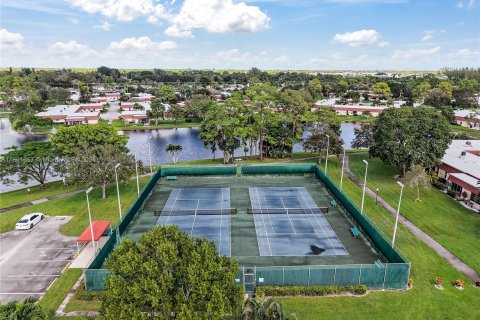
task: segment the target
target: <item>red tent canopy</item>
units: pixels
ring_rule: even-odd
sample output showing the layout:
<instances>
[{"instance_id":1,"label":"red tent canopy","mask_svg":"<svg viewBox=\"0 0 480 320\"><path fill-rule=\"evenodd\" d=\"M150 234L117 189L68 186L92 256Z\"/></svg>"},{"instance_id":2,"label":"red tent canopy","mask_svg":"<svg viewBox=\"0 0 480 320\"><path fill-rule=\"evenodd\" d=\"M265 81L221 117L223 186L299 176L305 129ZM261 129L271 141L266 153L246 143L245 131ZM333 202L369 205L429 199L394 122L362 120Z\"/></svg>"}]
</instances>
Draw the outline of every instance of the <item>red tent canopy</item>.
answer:
<instances>
[{"instance_id":1,"label":"red tent canopy","mask_svg":"<svg viewBox=\"0 0 480 320\"><path fill-rule=\"evenodd\" d=\"M93 234L94 241L98 241L105 231L111 225L110 221L101 220L97 220L92 222ZM90 224L78 238L76 242L88 242L92 241L92 237L90 228Z\"/></svg>"}]
</instances>

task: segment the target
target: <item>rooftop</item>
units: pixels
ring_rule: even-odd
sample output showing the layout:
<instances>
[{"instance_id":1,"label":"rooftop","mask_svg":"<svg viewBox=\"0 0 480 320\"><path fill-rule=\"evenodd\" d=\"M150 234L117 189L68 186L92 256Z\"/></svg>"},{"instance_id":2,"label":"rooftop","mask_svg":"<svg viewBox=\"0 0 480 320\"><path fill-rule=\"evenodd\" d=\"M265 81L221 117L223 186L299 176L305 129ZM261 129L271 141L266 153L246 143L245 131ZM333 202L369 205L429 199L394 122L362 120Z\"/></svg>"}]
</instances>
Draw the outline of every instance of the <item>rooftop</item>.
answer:
<instances>
[{"instance_id":1,"label":"rooftop","mask_svg":"<svg viewBox=\"0 0 480 320\"><path fill-rule=\"evenodd\" d=\"M480 151L480 140L453 140L442 159L443 163L455 168L477 179L480 179L480 157L476 151Z\"/></svg>"}]
</instances>

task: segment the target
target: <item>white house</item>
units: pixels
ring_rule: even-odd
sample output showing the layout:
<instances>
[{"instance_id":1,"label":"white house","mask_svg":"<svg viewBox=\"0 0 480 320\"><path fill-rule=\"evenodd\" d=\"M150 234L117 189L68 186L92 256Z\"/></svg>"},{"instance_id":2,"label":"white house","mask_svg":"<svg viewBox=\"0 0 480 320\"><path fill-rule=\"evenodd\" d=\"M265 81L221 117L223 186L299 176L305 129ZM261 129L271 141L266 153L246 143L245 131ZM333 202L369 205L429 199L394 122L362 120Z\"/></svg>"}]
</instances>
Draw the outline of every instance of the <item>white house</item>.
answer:
<instances>
[{"instance_id":1,"label":"white house","mask_svg":"<svg viewBox=\"0 0 480 320\"><path fill-rule=\"evenodd\" d=\"M469 128L473 129L480 130L480 109L478 110L456 110L455 113L455 121L458 125Z\"/></svg>"}]
</instances>

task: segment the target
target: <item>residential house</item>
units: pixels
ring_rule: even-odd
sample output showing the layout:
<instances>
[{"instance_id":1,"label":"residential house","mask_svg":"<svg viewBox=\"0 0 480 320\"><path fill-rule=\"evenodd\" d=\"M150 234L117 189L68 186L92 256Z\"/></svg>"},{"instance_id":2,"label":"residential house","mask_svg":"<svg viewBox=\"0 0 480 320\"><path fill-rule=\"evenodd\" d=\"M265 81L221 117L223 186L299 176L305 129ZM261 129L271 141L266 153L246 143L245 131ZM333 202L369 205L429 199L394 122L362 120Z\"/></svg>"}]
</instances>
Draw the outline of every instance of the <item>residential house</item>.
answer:
<instances>
[{"instance_id":1,"label":"residential house","mask_svg":"<svg viewBox=\"0 0 480 320\"><path fill-rule=\"evenodd\" d=\"M68 125L83 124L97 124L100 118L100 113L97 106L90 104L91 105L86 105L57 105L53 107L49 107L44 111L36 114L37 117L44 118L49 118L53 120L53 123L59 123Z\"/></svg>"},{"instance_id":2,"label":"residential house","mask_svg":"<svg viewBox=\"0 0 480 320\"><path fill-rule=\"evenodd\" d=\"M434 167L439 176L447 180L450 188L456 192L461 200L466 202L472 207L480 210L480 140L453 140L439 164Z\"/></svg>"},{"instance_id":3,"label":"residential house","mask_svg":"<svg viewBox=\"0 0 480 320\"><path fill-rule=\"evenodd\" d=\"M465 127L473 129L480 130L480 109L478 110L456 110L455 113L455 120L456 124Z\"/></svg>"}]
</instances>

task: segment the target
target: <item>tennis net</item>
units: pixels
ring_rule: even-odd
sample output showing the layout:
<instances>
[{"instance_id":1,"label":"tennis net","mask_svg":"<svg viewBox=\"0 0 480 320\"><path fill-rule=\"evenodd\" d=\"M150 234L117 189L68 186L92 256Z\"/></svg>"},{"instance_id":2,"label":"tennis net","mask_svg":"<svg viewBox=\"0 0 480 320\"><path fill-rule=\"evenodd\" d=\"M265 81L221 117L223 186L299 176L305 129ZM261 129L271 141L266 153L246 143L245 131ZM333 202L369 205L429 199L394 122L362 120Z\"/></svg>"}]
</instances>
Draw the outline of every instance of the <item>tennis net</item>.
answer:
<instances>
[{"instance_id":1,"label":"tennis net","mask_svg":"<svg viewBox=\"0 0 480 320\"><path fill-rule=\"evenodd\" d=\"M236 214L237 211L236 208L222 208L220 209L169 209L155 210L153 215L158 216L162 215L165 216L177 216L200 215L231 215Z\"/></svg>"},{"instance_id":2,"label":"tennis net","mask_svg":"<svg viewBox=\"0 0 480 320\"><path fill-rule=\"evenodd\" d=\"M328 211L328 207L312 207L310 208L247 208L247 214L306 214L304 215L312 214L327 213Z\"/></svg>"}]
</instances>

